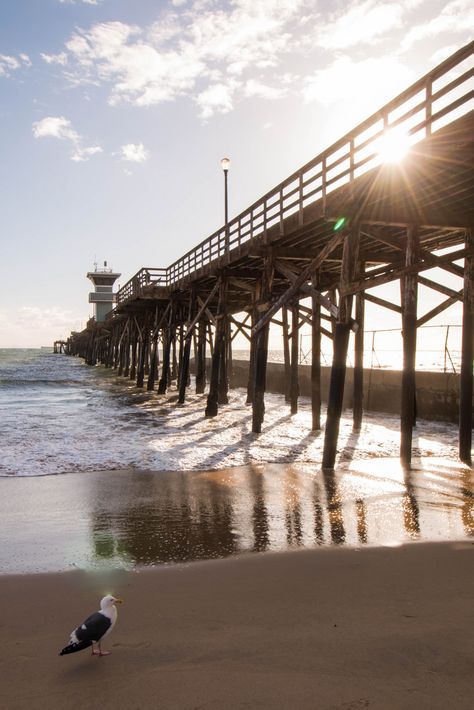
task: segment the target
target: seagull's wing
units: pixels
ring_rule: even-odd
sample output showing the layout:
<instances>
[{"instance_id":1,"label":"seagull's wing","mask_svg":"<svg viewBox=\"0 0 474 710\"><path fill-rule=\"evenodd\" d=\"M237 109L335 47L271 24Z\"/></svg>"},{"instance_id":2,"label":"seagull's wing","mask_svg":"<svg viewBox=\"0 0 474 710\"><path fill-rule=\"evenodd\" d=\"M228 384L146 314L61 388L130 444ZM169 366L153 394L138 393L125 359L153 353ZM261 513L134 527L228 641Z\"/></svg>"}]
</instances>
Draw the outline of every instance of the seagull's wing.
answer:
<instances>
[{"instance_id":1,"label":"seagull's wing","mask_svg":"<svg viewBox=\"0 0 474 710\"><path fill-rule=\"evenodd\" d=\"M96 612L87 618L71 635L71 643L60 651L60 655L65 655L79 651L91 646L93 642L98 642L104 635L111 626L111 620L100 612Z\"/></svg>"},{"instance_id":2,"label":"seagull's wing","mask_svg":"<svg viewBox=\"0 0 474 710\"><path fill-rule=\"evenodd\" d=\"M96 612L88 617L74 632L76 637L79 642L87 641L98 642L104 635L111 625L111 619L99 612Z\"/></svg>"}]
</instances>

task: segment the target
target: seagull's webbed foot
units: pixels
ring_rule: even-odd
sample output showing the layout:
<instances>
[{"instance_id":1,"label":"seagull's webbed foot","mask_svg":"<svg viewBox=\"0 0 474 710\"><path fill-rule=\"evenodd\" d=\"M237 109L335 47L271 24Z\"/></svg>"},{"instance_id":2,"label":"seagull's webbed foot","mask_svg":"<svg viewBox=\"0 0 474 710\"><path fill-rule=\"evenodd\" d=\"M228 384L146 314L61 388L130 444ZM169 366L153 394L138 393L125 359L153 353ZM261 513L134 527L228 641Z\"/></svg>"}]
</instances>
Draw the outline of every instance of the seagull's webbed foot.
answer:
<instances>
[{"instance_id":1,"label":"seagull's webbed foot","mask_svg":"<svg viewBox=\"0 0 474 710\"><path fill-rule=\"evenodd\" d=\"M100 642L99 644L99 648L98 652L93 646L92 649L92 655L95 656L111 656L109 655L113 652L111 651L103 651L100 646Z\"/></svg>"}]
</instances>

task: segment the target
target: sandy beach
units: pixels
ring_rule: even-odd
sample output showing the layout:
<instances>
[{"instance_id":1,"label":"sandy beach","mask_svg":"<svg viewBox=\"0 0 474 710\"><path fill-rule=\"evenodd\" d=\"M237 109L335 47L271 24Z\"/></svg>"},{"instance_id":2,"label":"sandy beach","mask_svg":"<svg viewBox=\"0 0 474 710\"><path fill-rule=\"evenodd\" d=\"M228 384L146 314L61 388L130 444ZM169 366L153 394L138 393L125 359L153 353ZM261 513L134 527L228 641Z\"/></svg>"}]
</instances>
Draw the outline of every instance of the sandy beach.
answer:
<instances>
[{"instance_id":1,"label":"sandy beach","mask_svg":"<svg viewBox=\"0 0 474 710\"><path fill-rule=\"evenodd\" d=\"M472 687L474 544L470 542L434 544L411 544L393 548L325 549L255 555L134 572L110 571L0 577L2 643L0 653L3 710L71 708L113 708L183 710L236 708L327 709L375 708L385 710L472 708ZM116 628L106 644L113 654L103 658L91 657L87 651L64 657L57 656L71 629L96 607L99 597L110 590L124 598Z\"/></svg>"}]
</instances>

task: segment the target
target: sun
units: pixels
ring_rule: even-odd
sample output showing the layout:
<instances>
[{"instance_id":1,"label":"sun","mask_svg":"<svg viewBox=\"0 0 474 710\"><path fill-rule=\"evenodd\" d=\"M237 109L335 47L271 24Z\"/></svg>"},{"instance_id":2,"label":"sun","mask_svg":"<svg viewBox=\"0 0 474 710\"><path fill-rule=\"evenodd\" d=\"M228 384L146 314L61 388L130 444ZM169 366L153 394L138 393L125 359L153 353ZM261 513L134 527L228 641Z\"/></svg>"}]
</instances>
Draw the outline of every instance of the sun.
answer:
<instances>
[{"instance_id":1,"label":"sun","mask_svg":"<svg viewBox=\"0 0 474 710\"><path fill-rule=\"evenodd\" d=\"M383 133L377 143L377 151L383 163L396 163L401 161L407 153L410 147L409 136L406 132L401 129L393 128L395 129L389 129Z\"/></svg>"}]
</instances>

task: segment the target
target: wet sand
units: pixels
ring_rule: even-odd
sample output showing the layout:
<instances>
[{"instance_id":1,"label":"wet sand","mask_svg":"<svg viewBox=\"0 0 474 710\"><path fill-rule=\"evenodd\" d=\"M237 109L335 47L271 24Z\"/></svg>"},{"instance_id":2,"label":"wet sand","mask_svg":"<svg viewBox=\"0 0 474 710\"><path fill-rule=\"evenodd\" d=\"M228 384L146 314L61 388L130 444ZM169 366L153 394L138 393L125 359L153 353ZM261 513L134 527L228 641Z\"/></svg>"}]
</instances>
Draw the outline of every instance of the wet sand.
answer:
<instances>
[{"instance_id":1,"label":"wet sand","mask_svg":"<svg viewBox=\"0 0 474 710\"><path fill-rule=\"evenodd\" d=\"M130 572L122 570L0 577L2 643L0 647L1 707L5 710L121 709L140 710L242 709L321 710L372 708L384 710L464 710L472 707L472 687L474 548L473 542L410 545L390 548L333 548L237 557ZM87 651L59 658L58 651L65 643L71 629L96 607L98 598L108 590L125 598L117 625L107 643L113 655L95 659Z\"/></svg>"},{"instance_id":2,"label":"wet sand","mask_svg":"<svg viewBox=\"0 0 474 710\"><path fill-rule=\"evenodd\" d=\"M452 461L427 457L415 463L410 471L403 471L398 459L369 459L339 466L334 475L324 475L319 467L312 465L266 464L203 472L108 471L51 476L0 478L0 512L2 543L0 547L0 573L50 572L77 569L130 568L224 557L250 552L270 552L317 546L342 546L391 545L414 541L468 540L474 536L474 497L472 469Z\"/></svg>"}]
</instances>

